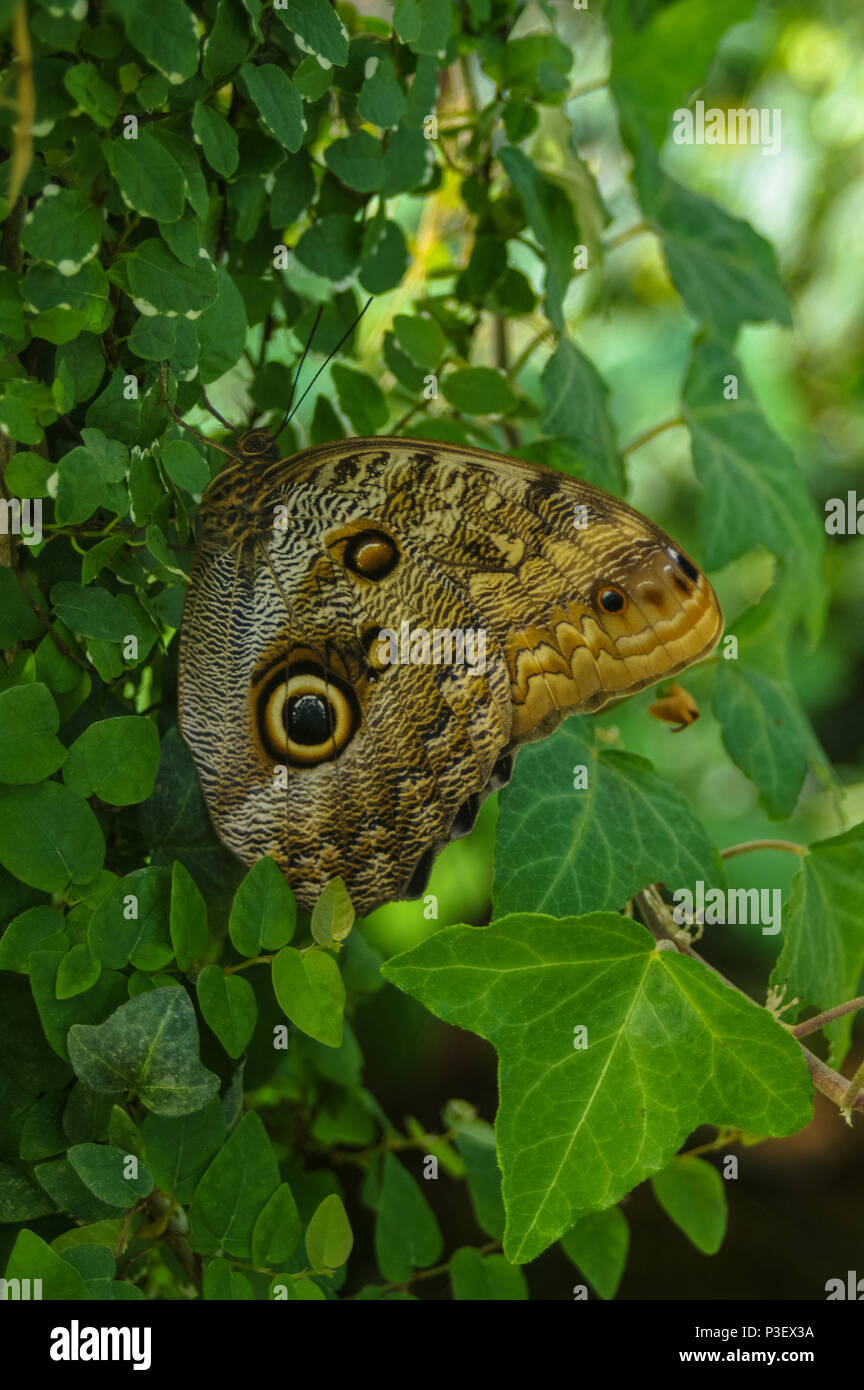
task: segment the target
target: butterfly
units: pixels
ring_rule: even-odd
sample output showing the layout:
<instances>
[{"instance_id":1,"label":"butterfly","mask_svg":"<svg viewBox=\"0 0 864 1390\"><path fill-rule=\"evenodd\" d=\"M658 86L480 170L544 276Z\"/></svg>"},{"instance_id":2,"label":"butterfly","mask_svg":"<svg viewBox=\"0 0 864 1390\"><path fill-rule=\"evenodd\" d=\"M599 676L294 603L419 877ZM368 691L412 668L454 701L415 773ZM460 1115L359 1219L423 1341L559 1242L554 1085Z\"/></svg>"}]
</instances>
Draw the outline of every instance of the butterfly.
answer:
<instances>
[{"instance_id":1,"label":"butterfly","mask_svg":"<svg viewBox=\"0 0 864 1390\"><path fill-rule=\"evenodd\" d=\"M447 841L469 832L485 796L508 781L520 746L548 735L569 715L591 712L652 685L705 657L719 639L724 619L710 583L684 551L653 522L602 489L543 466L467 446L399 437L355 438L311 447L285 460L265 428L238 435L229 463L206 488L197 518L198 542L185 602L179 646L179 718L217 834L245 864L272 855L307 912L331 878L341 876L361 916L385 902L422 895L434 860Z\"/></svg>"}]
</instances>

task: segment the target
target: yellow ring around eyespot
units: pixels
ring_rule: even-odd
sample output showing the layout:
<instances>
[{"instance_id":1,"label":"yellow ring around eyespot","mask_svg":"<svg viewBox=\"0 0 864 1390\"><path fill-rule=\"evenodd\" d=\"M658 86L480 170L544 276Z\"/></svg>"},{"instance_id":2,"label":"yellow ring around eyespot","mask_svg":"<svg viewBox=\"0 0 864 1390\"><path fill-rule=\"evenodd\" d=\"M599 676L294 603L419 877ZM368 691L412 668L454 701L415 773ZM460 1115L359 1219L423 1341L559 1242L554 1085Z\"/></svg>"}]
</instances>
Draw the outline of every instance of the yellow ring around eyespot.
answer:
<instances>
[{"instance_id":1,"label":"yellow ring around eyespot","mask_svg":"<svg viewBox=\"0 0 864 1390\"><path fill-rule=\"evenodd\" d=\"M312 765L330 758L346 744L352 733L352 712L348 701L340 690L320 676L304 672L288 678L287 682L279 682L268 697L262 716L265 735L271 746L294 763ZM304 695L317 695L325 701L330 712L331 728L326 739L316 744L301 744L288 737L284 717L286 701Z\"/></svg>"}]
</instances>

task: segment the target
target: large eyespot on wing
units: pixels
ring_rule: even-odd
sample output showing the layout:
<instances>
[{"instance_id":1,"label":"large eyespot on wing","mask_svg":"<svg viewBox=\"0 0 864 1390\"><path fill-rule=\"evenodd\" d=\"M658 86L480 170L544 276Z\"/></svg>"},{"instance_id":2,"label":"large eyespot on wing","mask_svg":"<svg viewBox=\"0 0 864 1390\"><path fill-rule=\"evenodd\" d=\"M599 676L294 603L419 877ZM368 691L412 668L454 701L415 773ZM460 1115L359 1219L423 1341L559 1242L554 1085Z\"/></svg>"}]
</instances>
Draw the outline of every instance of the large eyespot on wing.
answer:
<instances>
[{"instance_id":1,"label":"large eyespot on wing","mask_svg":"<svg viewBox=\"0 0 864 1390\"><path fill-rule=\"evenodd\" d=\"M337 758L349 743L360 725L360 703L351 684L303 649L297 649L254 681L250 689L253 724L266 754L276 763L285 763L297 769L314 767Z\"/></svg>"}]
</instances>

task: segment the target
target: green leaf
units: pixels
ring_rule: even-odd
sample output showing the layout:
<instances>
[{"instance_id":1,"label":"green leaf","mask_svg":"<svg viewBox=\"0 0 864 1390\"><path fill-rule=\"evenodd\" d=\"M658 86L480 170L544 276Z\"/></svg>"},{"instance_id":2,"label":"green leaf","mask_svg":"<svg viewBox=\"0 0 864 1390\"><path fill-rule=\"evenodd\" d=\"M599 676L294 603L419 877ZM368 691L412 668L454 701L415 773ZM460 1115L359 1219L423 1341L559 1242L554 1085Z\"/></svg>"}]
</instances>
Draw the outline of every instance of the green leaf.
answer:
<instances>
[{"instance_id":1,"label":"green leaf","mask_svg":"<svg viewBox=\"0 0 864 1390\"><path fill-rule=\"evenodd\" d=\"M300 148L306 129L302 100L290 79L282 69L271 63L265 63L259 66L247 62L242 65L240 72L251 100L258 112L263 127L279 141L289 152L294 153Z\"/></svg>"},{"instance_id":2,"label":"green leaf","mask_svg":"<svg viewBox=\"0 0 864 1390\"><path fill-rule=\"evenodd\" d=\"M248 981L236 974L226 975L218 965L212 964L205 967L197 977L197 996L202 1015L231 1058L239 1058L245 1050L254 1032L257 1016L257 1006L254 992Z\"/></svg>"},{"instance_id":3,"label":"green leaf","mask_svg":"<svg viewBox=\"0 0 864 1390\"><path fill-rule=\"evenodd\" d=\"M297 259L310 270L333 280L340 280L351 274L357 265L361 252L362 230L350 215L341 213L333 213L320 218L304 231L295 248Z\"/></svg>"},{"instance_id":4,"label":"green leaf","mask_svg":"<svg viewBox=\"0 0 864 1390\"><path fill-rule=\"evenodd\" d=\"M210 480L210 472L206 461L198 449L186 440L174 440L160 447L159 454L166 471L173 482L195 495L200 494Z\"/></svg>"},{"instance_id":5,"label":"green leaf","mask_svg":"<svg viewBox=\"0 0 864 1390\"><path fill-rule=\"evenodd\" d=\"M648 930L612 912L562 919L514 914L483 928L448 927L383 967L383 975L447 1021L486 1037L499 1053L499 1109L496 1126L508 1223L503 1252L515 1263L532 1260L587 1213L607 1207L668 1162L688 1134L700 1124L727 1125L765 1135L786 1135L806 1125L813 1110L807 1065L794 1038L765 1011L729 987L702 965L672 950L658 950Z\"/></svg>"},{"instance_id":6,"label":"green leaf","mask_svg":"<svg viewBox=\"0 0 864 1390\"><path fill-rule=\"evenodd\" d=\"M199 370L205 383L215 380L234 367L242 355L245 346L247 330L246 309L242 294L227 270L220 266L217 270L219 293L217 301L203 313L197 324L200 346Z\"/></svg>"},{"instance_id":7,"label":"green leaf","mask_svg":"<svg viewBox=\"0 0 864 1390\"><path fill-rule=\"evenodd\" d=\"M725 660L718 664L712 708L723 729L723 741L729 755L758 789L760 806L774 819L785 819L795 810L815 741L797 695L789 680L774 680L737 661Z\"/></svg>"},{"instance_id":8,"label":"green leaf","mask_svg":"<svg viewBox=\"0 0 864 1390\"><path fill-rule=\"evenodd\" d=\"M369 60L375 65L365 78L358 99L357 110L362 119L383 129L393 129L398 126L404 112L406 103L405 95L397 78L395 66L390 57Z\"/></svg>"},{"instance_id":9,"label":"green leaf","mask_svg":"<svg viewBox=\"0 0 864 1390\"><path fill-rule=\"evenodd\" d=\"M91 1192L108 1204L125 1209L152 1192L154 1185L153 1177L145 1165L138 1163L136 1157L110 1145L86 1143L70 1147L67 1156L72 1167ZM126 1169L130 1170L130 1176L126 1176Z\"/></svg>"},{"instance_id":10,"label":"green leaf","mask_svg":"<svg viewBox=\"0 0 864 1390\"><path fill-rule=\"evenodd\" d=\"M333 141L324 151L324 160L327 167L345 186L360 192L371 192L379 189L384 179L385 168L381 143L367 131L359 130L344 138Z\"/></svg>"},{"instance_id":11,"label":"green leaf","mask_svg":"<svg viewBox=\"0 0 864 1390\"><path fill-rule=\"evenodd\" d=\"M651 1184L658 1202L673 1222L679 1227L698 1250L707 1255L716 1253L724 1240L728 1214L723 1179L715 1167L700 1157L681 1156L651 1178Z\"/></svg>"},{"instance_id":12,"label":"green leaf","mask_svg":"<svg viewBox=\"0 0 864 1390\"><path fill-rule=\"evenodd\" d=\"M349 368L340 363L332 365L332 374L340 405L359 437L374 436L386 423L389 412L384 395L379 385L369 374Z\"/></svg>"},{"instance_id":13,"label":"green leaf","mask_svg":"<svg viewBox=\"0 0 864 1390\"><path fill-rule=\"evenodd\" d=\"M29 967L29 959L31 951L59 949L65 950L68 945L68 938L64 931L64 914L49 905L40 905L28 909L14 918L6 927L0 940L0 970L11 971L27 974Z\"/></svg>"},{"instance_id":14,"label":"green leaf","mask_svg":"<svg viewBox=\"0 0 864 1390\"><path fill-rule=\"evenodd\" d=\"M116 91L101 78L95 65L88 62L69 67L64 74L63 79L64 86L73 98L77 106L86 113L95 124L107 129L114 122L119 109L119 97Z\"/></svg>"},{"instance_id":15,"label":"green leaf","mask_svg":"<svg viewBox=\"0 0 864 1390\"><path fill-rule=\"evenodd\" d=\"M165 988L144 993L117 1008L103 1023L94 1026L74 1025L68 1035L69 1057L77 1076L94 1091L115 1095L127 1092L157 1114L171 1116L181 1115L201 1109L219 1089L218 1077L203 1067L198 1059L198 1039L194 1008L184 988Z\"/></svg>"},{"instance_id":16,"label":"green leaf","mask_svg":"<svg viewBox=\"0 0 864 1390\"><path fill-rule=\"evenodd\" d=\"M408 265L408 252L403 232L398 223L381 219L370 225L363 243L363 253L359 273L360 284L371 294L382 294L399 284Z\"/></svg>"},{"instance_id":17,"label":"green leaf","mask_svg":"<svg viewBox=\"0 0 864 1390\"><path fill-rule=\"evenodd\" d=\"M711 332L731 342L742 323L772 319L780 323L792 325L787 297L778 274L773 248L748 223L729 214L712 201L683 187L663 174L653 188L643 180L642 195L643 209L661 229L663 245L671 278L689 311Z\"/></svg>"},{"instance_id":18,"label":"green leaf","mask_svg":"<svg viewBox=\"0 0 864 1390\"><path fill-rule=\"evenodd\" d=\"M375 1247L378 1266L385 1278L392 1282L403 1283L409 1281L415 1268L424 1268L436 1263L442 1253L443 1241L437 1221L420 1188L401 1163L391 1153L384 1156L382 1179L375 1225Z\"/></svg>"},{"instance_id":19,"label":"green leaf","mask_svg":"<svg viewBox=\"0 0 864 1390\"><path fill-rule=\"evenodd\" d=\"M480 1227L494 1239L501 1240L505 1226L505 1213L501 1193L501 1174L498 1165L494 1129L484 1121L475 1119L467 1123L454 1123L453 1127L456 1131L455 1144L464 1162L471 1201L475 1216Z\"/></svg>"},{"instance_id":20,"label":"green leaf","mask_svg":"<svg viewBox=\"0 0 864 1390\"><path fill-rule=\"evenodd\" d=\"M47 686L38 681L0 692L0 777L4 783L33 783L41 781L59 768L66 757L66 751L55 735L59 726L58 710Z\"/></svg>"},{"instance_id":21,"label":"green leaf","mask_svg":"<svg viewBox=\"0 0 864 1390\"><path fill-rule=\"evenodd\" d=\"M168 930L170 878L167 868L148 866L134 871L115 881L96 908L88 925L88 943L93 956L108 968L121 969L129 962L142 971L159 971L173 959L173 949Z\"/></svg>"},{"instance_id":22,"label":"green leaf","mask_svg":"<svg viewBox=\"0 0 864 1390\"><path fill-rule=\"evenodd\" d=\"M185 265L175 257L162 240L150 237L138 245L126 263L129 287L137 308L144 314L164 313L169 317L183 316L193 321L215 303L218 295L218 281L215 269L208 255L199 256L195 266Z\"/></svg>"},{"instance_id":23,"label":"green leaf","mask_svg":"<svg viewBox=\"0 0 864 1390\"><path fill-rule=\"evenodd\" d=\"M657 7L648 24L638 24L630 18L634 8L619 4L611 10L613 39L610 86L621 113L622 125L626 133L645 127L656 145L660 146L671 127L672 110L685 106L693 90L702 86L718 41L728 28L749 18L754 8L754 0L729 0L720 7L712 0L679 0Z\"/></svg>"},{"instance_id":24,"label":"green leaf","mask_svg":"<svg viewBox=\"0 0 864 1390\"><path fill-rule=\"evenodd\" d=\"M63 770L65 784L83 796L97 795L105 802L117 806L136 804L146 799L152 793L159 762L159 740L157 726L152 720L138 716L128 716L99 721L88 726L70 748Z\"/></svg>"},{"instance_id":25,"label":"green leaf","mask_svg":"<svg viewBox=\"0 0 864 1390\"><path fill-rule=\"evenodd\" d=\"M59 1001L75 997L90 989L101 976L101 965L92 956L86 943L78 943L70 948L60 961L56 979L56 994Z\"/></svg>"},{"instance_id":26,"label":"green leaf","mask_svg":"<svg viewBox=\"0 0 864 1390\"><path fill-rule=\"evenodd\" d=\"M176 87L195 74L198 64L198 36L193 12L184 5L177 5L174 0L111 0L111 10L121 16L130 44Z\"/></svg>"},{"instance_id":27,"label":"green leaf","mask_svg":"<svg viewBox=\"0 0 864 1390\"><path fill-rule=\"evenodd\" d=\"M344 66L348 60L348 35L336 11L327 0L283 0L275 12L289 31L299 36L305 47L335 66Z\"/></svg>"},{"instance_id":28,"label":"green leaf","mask_svg":"<svg viewBox=\"0 0 864 1390\"><path fill-rule=\"evenodd\" d=\"M70 1027L77 1024L88 1024L105 1016L106 1012L117 1006L125 996L125 980L117 973L103 969L94 984L84 991L66 998L59 998L57 986L60 967L66 955L64 950L39 950L31 951L29 962L30 984L44 1033L53 1049L64 1061L68 1060L67 1038ZM88 1115L86 1133L82 1137L91 1137L93 1130L92 1115ZM68 1110L64 1116L64 1126L71 1135Z\"/></svg>"},{"instance_id":29,"label":"green leaf","mask_svg":"<svg viewBox=\"0 0 864 1390\"><path fill-rule=\"evenodd\" d=\"M305 1239L306 1251L312 1270L324 1272L336 1270L346 1262L353 1246L353 1236L348 1217L341 1199L337 1194L331 1194L323 1199L314 1212L307 1228Z\"/></svg>"},{"instance_id":30,"label":"green leaf","mask_svg":"<svg viewBox=\"0 0 864 1390\"><path fill-rule=\"evenodd\" d=\"M692 436L694 467L704 490L700 527L706 566L713 569L762 544L797 572L797 587L788 597L806 615L812 631L817 629L824 601L820 569L825 535L792 452L772 430L761 413L734 354L724 344L710 341L695 345L683 390L684 415ZM730 378L736 378L738 399L723 399Z\"/></svg>"},{"instance_id":31,"label":"green leaf","mask_svg":"<svg viewBox=\"0 0 864 1390\"><path fill-rule=\"evenodd\" d=\"M310 950L305 954L287 945L277 955L272 964L273 985L277 1000L284 1013L303 1032L329 1046L338 1047L341 1041L345 1000L345 989L337 964L330 955L321 950Z\"/></svg>"},{"instance_id":32,"label":"green leaf","mask_svg":"<svg viewBox=\"0 0 864 1390\"><path fill-rule=\"evenodd\" d=\"M282 1183L267 1201L256 1220L252 1237L252 1259L257 1266L272 1267L290 1259L298 1243L301 1230L301 1220L288 1183Z\"/></svg>"},{"instance_id":33,"label":"green leaf","mask_svg":"<svg viewBox=\"0 0 864 1390\"><path fill-rule=\"evenodd\" d=\"M35 1232L25 1229L18 1233L5 1272L6 1281L41 1279L45 1295L53 1301L82 1301L91 1299L92 1295L83 1276L65 1259L54 1251Z\"/></svg>"},{"instance_id":34,"label":"green leaf","mask_svg":"<svg viewBox=\"0 0 864 1390\"><path fill-rule=\"evenodd\" d=\"M495 916L507 910L548 911L562 916L593 909L618 908L647 884L660 881L679 886L701 879L712 887L726 885L721 859L682 794L659 777L646 759L596 744L590 722L571 718L549 739L528 745L520 754L512 782L502 792L497 838L493 900Z\"/></svg>"},{"instance_id":35,"label":"green leaf","mask_svg":"<svg viewBox=\"0 0 864 1390\"><path fill-rule=\"evenodd\" d=\"M480 1251L471 1247L460 1247L450 1258L450 1274L454 1299L461 1301L467 1300L484 1301L523 1301L528 1299L529 1293L527 1282L520 1268L510 1263L501 1254L482 1255Z\"/></svg>"},{"instance_id":36,"label":"green leaf","mask_svg":"<svg viewBox=\"0 0 864 1390\"><path fill-rule=\"evenodd\" d=\"M101 241L104 223L101 211L77 192L49 182L35 205L25 216L20 236L21 246L36 259L56 267L62 277L75 276L84 265L97 255Z\"/></svg>"},{"instance_id":37,"label":"green leaf","mask_svg":"<svg viewBox=\"0 0 864 1390\"><path fill-rule=\"evenodd\" d=\"M216 173L227 178L234 174L238 166L239 159L237 134L225 118L210 106L198 101L193 109L192 126L196 141L200 144L209 163Z\"/></svg>"},{"instance_id":38,"label":"green leaf","mask_svg":"<svg viewBox=\"0 0 864 1390\"><path fill-rule=\"evenodd\" d=\"M466 367L446 374L441 380L441 390L446 399L457 409L472 415L506 413L516 405L516 398L504 375L493 368L485 367Z\"/></svg>"},{"instance_id":39,"label":"green leaf","mask_svg":"<svg viewBox=\"0 0 864 1390\"><path fill-rule=\"evenodd\" d=\"M128 636L135 636L142 641L144 634L140 624L130 611L113 596L103 589L91 588L69 581L60 581L51 589L51 601L61 619L76 633L103 641L121 642Z\"/></svg>"},{"instance_id":40,"label":"green leaf","mask_svg":"<svg viewBox=\"0 0 864 1390\"><path fill-rule=\"evenodd\" d=\"M236 0L219 0L213 25L205 41L202 74L214 88L218 88L229 75L233 74L248 54L252 46L248 14L251 5L242 5ZM256 34L260 38L260 26L254 24ZM260 5L256 8L260 14Z\"/></svg>"},{"instance_id":41,"label":"green leaf","mask_svg":"<svg viewBox=\"0 0 864 1390\"><path fill-rule=\"evenodd\" d=\"M251 867L237 889L232 904L229 921L230 939L240 955L249 958L256 956L263 950L277 950L292 939L296 925L297 915L296 901L284 876L273 858L265 856Z\"/></svg>"},{"instance_id":42,"label":"green leaf","mask_svg":"<svg viewBox=\"0 0 864 1390\"><path fill-rule=\"evenodd\" d=\"M561 1237L561 1246L602 1299L615 1298L626 1265L630 1238L629 1224L618 1206L610 1206L604 1210L587 1214L568 1232Z\"/></svg>"},{"instance_id":43,"label":"green leaf","mask_svg":"<svg viewBox=\"0 0 864 1390\"><path fill-rule=\"evenodd\" d=\"M447 345L444 334L439 324L433 319L425 315L397 315L393 321L393 329L400 346L410 358L420 366L432 371L437 368L446 351Z\"/></svg>"},{"instance_id":44,"label":"green leaf","mask_svg":"<svg viewBox=\"0 0 864 1390\"><path fill-rule=\"evenodd\" d=\"M529 222L546 256L545 290L546 294L546 312L553 325L562 333L564 328L563 301L572 273L573 249L580 241L577 225L569 200L564 192L538 172L523 151L514 147L503 147L499 153L499 158L522 201Z\"/></svg>"},{"instance_id":45,"label":"green leaf","mask_svg":"<svg viewBox=\"0 0 864 1390\"><path fill-rule=\"evenodd\" d=\"M199 1181L189 1210L190 1232L189 1243L192 1250L205 1255L226 1255L233 1258L247 1259L251 1256L253 1233L256 1222L265 1205L279 1186L279 1171L274 1151L260 1118L255 1112L247 1112L229 1136Z\"/></svg>"},{"instance_id":46,"label":"green leaf","mask_svg":"<svg viewBox=\"0 0 864 1390\"><path fill-rule=\"evenodd\" d=\"M175 861L172 867L170 903L170 937L179 968L184 971L205 951L209 937L207 909L205 901L193 877L180 861Z\"/></svg>"},{"instance_id":47,"label":"green leaf","mask_svg":"<svg viewBox=\"0 0 864 1390\"><path fill-rule=\"evenodd\" d=\"M205 1106L190 1114L170 1117L149 1112L141 1126L147 1161L157 1186L180 1203L188 1204L201 1174L224 1143L226 1128L224 1111L219 1097L214 1095Z\"/></svg>"},{"instance_id":48,"label":"green leaf","mask_svg":"<svg viewBox=\"0 0 864 1390\"><path fill-rule=\"evenodd\" d=\"M540 426L546 435L564 436L572 443L581 458L586 458L603 476L612 479L620 491L623 483L623 472L613 424L607 406L608 388L591 361L563 336L544 368L541 379L544 407Z\"/></svg>"},{"instance_id":49,"label":"green leaf","mask_svg":"<svg viewBox=\"0 0 864 1390\"><path fill-rule=\"evenodd\" d=\"M772 984L785 987L785 998L815 1005L821 1011L856 996L864 960L864 822L840 835L812 843L794 877L783 910L783 947L772 975ZM849 1047L854 1014L849 1014L828 1024L823 1030L829 1039L831 1065L841 1065Z\"/></svg>"},{"instance_id":50,"label":"green leaf","mask_svg":"<svg viewBox=\"0 0 864 1390\"><path fill-rule=\"evenodd\" d=\"M54 893L73 883L87 883L100 870L104 859L105 842L97 820L87 803L67 787L50 780L35 785L0 787L0 863L25 884Z\"/></svg>"},{"instance_id":51,"label":"green leaf","mask_svg":"<svg viewBox=\"0 0 864 1390\"><path fill-rule=\"evenodd\" d=\"M397 34L415 53L444 57L448 42L452 18L451 0L396 0L393 21Z\"/></svg>"},{"instance_id":52,"label":"green leaf","mask_svg":"<svg viewBox=\"0 0 864 1390\"><path fill-rule=\"evenodd\" d=\"M314 906L311 919L311 931L314 939L321 945L328 945L332 942L345 940L351 930L355 915L351 901L343 880L337 876L328 882Z\"/></svg>"},{"instance_id":53,"label":"green leaf","mask_svg":"<svg viewBox=\"0 0 864 1390\"><path fill-rule=\"evenodd\" d=\"M175 222L183 215L186 195L186 182L183 171L177 161L149 127L140 128L136 141L121 139L104 142L103 149L110 171L127 203L143 216L151 217L160 222Z\"/></svg>"}]
</instances>

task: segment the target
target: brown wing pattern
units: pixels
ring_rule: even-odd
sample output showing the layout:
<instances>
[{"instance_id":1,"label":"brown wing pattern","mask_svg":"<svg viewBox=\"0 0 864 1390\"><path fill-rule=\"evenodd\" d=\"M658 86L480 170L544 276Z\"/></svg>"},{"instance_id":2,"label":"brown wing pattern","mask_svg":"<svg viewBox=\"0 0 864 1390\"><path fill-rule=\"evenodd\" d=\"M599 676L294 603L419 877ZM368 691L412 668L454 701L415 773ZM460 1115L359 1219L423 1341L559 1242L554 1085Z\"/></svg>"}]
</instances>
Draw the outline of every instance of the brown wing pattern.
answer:
<instances>
[{"instance_id":1,"label":"brown wing pattern","mask_svg":"<svg viewBox=\"0 0 864 1390\"><path fill-rule=\"evenodd\" d=\"M568 714L593 710L663 679L704 656L719 638L723 617L708 581L662 531L627 505L588 484L531 463L435 442L380 438L321 445L267 470L232 464L207 489L200 512L201 538L186 602L180 648L180 719L217 832L245 863L273 854L307 911L329 879L340 873L360 914L386 901L420 893L440 845L468 829L485 794L507 777L518 745L548 733ZM389 663L383 659L379 632L404 633L484 632L485 660Z\"/></svg>"}]
</instances>

